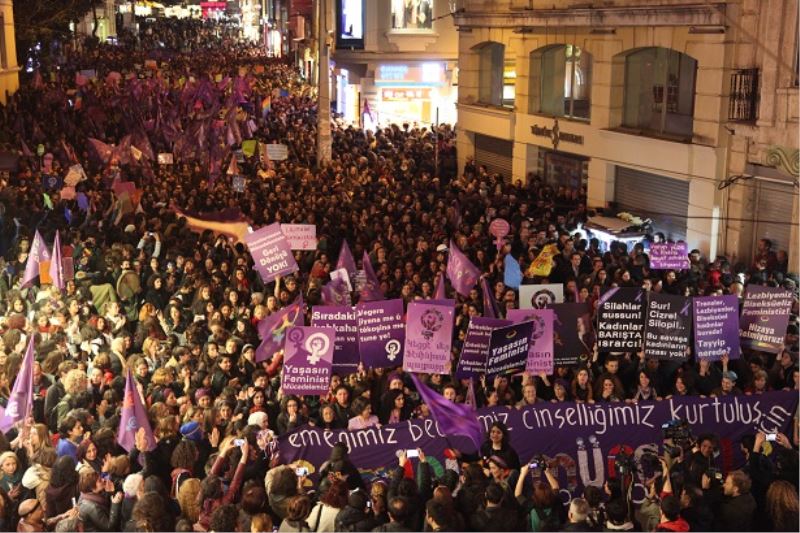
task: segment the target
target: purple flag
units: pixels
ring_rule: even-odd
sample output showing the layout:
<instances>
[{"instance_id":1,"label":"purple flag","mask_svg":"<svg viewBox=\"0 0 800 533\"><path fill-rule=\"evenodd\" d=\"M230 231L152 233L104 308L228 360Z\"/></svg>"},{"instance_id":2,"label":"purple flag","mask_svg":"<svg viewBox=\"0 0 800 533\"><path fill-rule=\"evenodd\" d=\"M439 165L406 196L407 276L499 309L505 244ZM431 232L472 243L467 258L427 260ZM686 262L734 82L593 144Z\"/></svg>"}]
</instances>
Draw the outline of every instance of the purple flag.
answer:
<instances>
[{"instance_id":1,"label":"purple flag","mask_svg":"<svg viewBox=\"0 0 800 533\"><path fill-rule=\"evenodd\" d=\"M12 391L7 404L0 418L0 431L5 432L9 430L14 424L25 419L31 413L33 405L33 375L34 353L34 338L31 334L22 364L17 374Z\"/></svg>"},{"instance_id":2,"label":"purple flag","mask_svg":"<svg viewBox=\"0 0 800 533\"><path fill-rule=\"evenodd\" d=\"M438 300L442 300L446 299L444 274L438 273L434 294L434 299Z\"/></svg>"},{"instance_id":3,"label":"purple flag","mask_svg":"<svg viewBox=\"0 0 800 533\"><path fill-rule=\"evenodd\" d=\"M410 375L423 401L429 408L432 416L439 426L439 431L445 435L463 435L468 437L475 446L476 450L480 449L483 438L483 431L475 411L465 404L458 404L447 399L430 388L420 380L412 373Z\"/></svg>"},{"instance_id":4,"label":"purple flag","mask_svg":"<svg viewBox=\"0 0 800 533\"><path fill-rule=\"evenodd\" d=\"M352 305L349 292L345 281L341 277L330 281L321 288L321 295L322 301L325 305L340 306L348 306Z\"/></svg>"},{"instance_id":5,"label":"purple flag","mask_svg":"<svg viewBox=\"0 0 800 533\"><path fill-rule=\"evenodd\" d=\"M489 318L496 318L500 316L500 313L495 299L487 282L486 278L482 278L481 281L483 301L483 316Z\"/></svg>"},{"instance_id":6,"label":"purple flag","mask_svg":"<svg viewBox=\"0 0 800 533\"><path fill-rule=\"evenodd\" d=\"M365 250L362 261L366 279L365 283L360 292L360 300L366 302L380 300L384 300L384 295L380 288L380 284L373 269L368 255Z\"/></svg>"},{"instance_id":7,"label":"purple flag","mask_svg":"<svg viewBox=\"0 0 800 533\"><path fill-rule=\"evenodd\" d=\"M258 333L262 341L256 350L255 355L256 362L259 362L270 359L275 353L283 349L285 335L288 328L295 325L304 325L303 304L302 299L298 297L292 304L266 317L259 322L257 326Z\"/></svg>"},{"instance_id":8,"label":"purple flag","mask_svg":"<svg viewBox=\"0 0 800 533\"><path fill-rule=\"evenodd\" d=\"M468 296L470 291L475 285L480 275L480 270L472 264L466 256L460 251L451 239L447 268L447 274L455 290L463 296Z\"/></svg>"},{"instance_id":9,"label":"purple flag","mask_svg":"<svg viewBox=\"0 0 800 533\"><path fill-rule=\"evenodd\" d=\"M50 253L47 249L46 244L36 229L33 242L30 249L21 286L23 288L32 283L34 279L39 276L39 267L40 261L50 261Z\"/></svg>"},{"instance_id":10,"label":"purple flag","mask_svg":"<svg viewBox=\"0 0 800 533\"><path fill-rule=\"evenodd\" d=\"M465 401L465 405L469 406L473 410L477 410L477 402L474 387L474 379L470 377L468 387L466 394Z\"/></svg>"},{"instance_id":11,"label":"purple flag","mask_svg":"<svg viewBox=\"0 0 800 533\"><path fill-rule=\"evenodd\" d=\"M147 448L149 452L156 447L156 443L153 432L147 417L147 413L144 406L130 367L127 367L124 397L121 412L120 424L118 430L117 441L120 446L129 452L135 447L135 442L136 434L139 428L144 428L147 442Z\"/></svg>"},{"instance_id":12,"label":"purple flag","mask_svg":"<svg viewBox=\"0 0 800 533\"><path fill-rule=\"evenodd\" d=\"M335 332L333 328L295 326L288 329L286 336L285 357L281 382L283 392L287 394L310 395L325 395L329 390L332 371Z\"/></svg>"},{"instance_id":13,"label":"purple flag","mask_svg":"<svg viewBox=\"0 0 800 533\"><path fill-rule=\"evenodd\" d=\"M415 372L449 374L451 366L451 348L454 313L454 305L447 305L433 304L428 301L417 301L409 303L407 314L403 369L409 372Z\"/></svg>"},{"instance_id":14,"label":"purple flag","mask_svg":"<svg viewBox=\"0 0 800 533\"><path fill-rule=\"evenodd\" d=\"M340 250L336 265L336 269L344 268L347 272L351 280L355 280L357 273L356 263L346 240L343 240Z\"/></svg>"},{"instance_id":15,"label":"purple flag","mask_svg":"<svg viewBox=\"0 0 800 533\"><path fill-rule=\"evenodd\" d=\"M57 230L53 246L53 250L51 256L51 260L49 269L49 273L52 280L53 285L60 290L64 290L65 288L61 251L60 238L58 230Z\"/></svg>"}]
</instances>

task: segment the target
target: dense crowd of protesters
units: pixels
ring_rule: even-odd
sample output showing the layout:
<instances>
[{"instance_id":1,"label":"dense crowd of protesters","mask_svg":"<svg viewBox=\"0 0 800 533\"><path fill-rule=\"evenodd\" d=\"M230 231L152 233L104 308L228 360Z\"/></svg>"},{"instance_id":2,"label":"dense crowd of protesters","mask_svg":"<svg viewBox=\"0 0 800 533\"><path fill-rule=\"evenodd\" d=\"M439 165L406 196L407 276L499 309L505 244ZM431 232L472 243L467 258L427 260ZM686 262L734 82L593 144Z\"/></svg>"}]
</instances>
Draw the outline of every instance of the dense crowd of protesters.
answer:
<instances>
[{"instance_id":1,"label":"dense crowd of protesters","mask_svg":"<svg viewBox=\"0 0 800 533\"><path fill-rule=\"evenodd\" d=\"M663 474L649 482L646 502L633 508L621 486L588 487L565 507L560 500L558 482L549 467L535 480L509 443L506 428L497 422L487 434L482 463L465 460L436 479L421 450L415 480L404 476L405 453L389 479L365 483L342 445L335 446L317 484L277 461L272 439L305 424L331 429L355 429L407 420L426 413L413 386L400 369L365 369L333 377L327 397L295 397L280 391L281 353L256 363L257 323L302 295L309 308L321 302L320 287L327 281L344 238L359 259L366 250L386 298L432 298L437 276L445 270L450 237L486 275L501 313L518 305L518 293L503 284L505 254L518 258L523 272L548 242L559 245L550 276L524 279L524 283L563 282L567 301L595 302L605 287L635 286L658 292L689 295L735 294L741 298L746 283L797 288L782 252L763 239L752 265L733 264L722 256L710 261L692 250L688 271L651 271L644 243L629 249L617 242L605 251L598 240L573 231L586 218L585 191L550 186L533 174L526 183L512 183L471 163L456 172L453 128L395 125L372 132L338 124L333 127L333 161L315 164L316 104L313 93L288 65L268 60L218 27L197 22L159 21L113 45L59 49L0 111L0 142L19 156L19 168L0 182L3 267L1 279L0 399L7 402L30 335L36 340L33 419L0 437L0 529L11 531L403 531L798 530L797 416L790 435L778 434L767 457L763 432L749 435L740 442L746 462L720 479L713 468L716 437L704 435L679 459L663 458ZM777 355L745 350L738 361L665 363L638 353L597 352L579 367L556 367L554 375L500 377L475 384L478 406L526 406L541 402L599 402L657 400L675 395L749 395L798 387L797 300L783 350ZM267 285L262 282L244 245L208 231L194 234L173 207L200 214L236 208L255 228L276 221L317 225L317 250L295 253L300 272ZM59 229L64 257L72 257L75 273L63 292L44 284L20 287L35 229L50 244ZM158 445L150 452L142 432L130 454L117 445L117 435L126 369L131 368L147 407ZM232 149L249 137L288 145L288 160L268 163L255 154L238 163L245 187L235 191L227 172ZM459 353L470 318L482 314L484 303L477 285L468 298L457 297L453 357ZM59 194L68 167L81 163L88 177L76 186L89 205ZM465 401L465 383L444 374L425 378L449 400ZM117 153L105 158L88 139L118 146L127 134L150 160ZM133 209L124 207L110 185L118 178L134 182L141 195ZM511 235L498 251L486 228L497 216L510 222ZM134 295L118 291L120 278L132 274L141 290ZM31 149L39 145L54 158L49 170ZM156 164L151 154L174 152L175 164ZM96 77L76 87L76 73L94 69ZM223 80L240 78L247 71L245 89Z\"/></svg>"}]
</instances>

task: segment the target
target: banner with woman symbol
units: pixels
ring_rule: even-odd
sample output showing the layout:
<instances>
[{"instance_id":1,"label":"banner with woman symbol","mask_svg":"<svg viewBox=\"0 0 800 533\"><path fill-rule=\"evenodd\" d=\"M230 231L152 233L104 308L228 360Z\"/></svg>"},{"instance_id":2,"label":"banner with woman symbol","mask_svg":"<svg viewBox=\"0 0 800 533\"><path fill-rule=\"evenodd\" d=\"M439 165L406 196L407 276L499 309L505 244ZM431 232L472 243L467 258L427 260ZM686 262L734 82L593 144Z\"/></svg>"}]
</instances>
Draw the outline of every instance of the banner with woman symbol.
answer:
<instances>
[{"instance_id":1,"label":"banner with woman symbol","mask_svg":"<svg viewBox=\"0 0 800 533\"><path fill-rule=\"evenodd\" d=\"M285 394L310 395L323 395L328 392L332 371L335 336L335 330L331 328L296 326L288 330L285 343L285 358L282 379L282 389Z\"/></svg>"},{"instance_id":2,"label":"banner with woman symbol","mask_svg":"<svg viewBox=\"0 0 800 533\"><path fill-rule=\"evenodd\" d=\"M410 372L445 374L450 373L452 335L454 315L454 304L447 304L424 302L412 302L408 304L403 370Z\"/></svg>"}]
</instances>

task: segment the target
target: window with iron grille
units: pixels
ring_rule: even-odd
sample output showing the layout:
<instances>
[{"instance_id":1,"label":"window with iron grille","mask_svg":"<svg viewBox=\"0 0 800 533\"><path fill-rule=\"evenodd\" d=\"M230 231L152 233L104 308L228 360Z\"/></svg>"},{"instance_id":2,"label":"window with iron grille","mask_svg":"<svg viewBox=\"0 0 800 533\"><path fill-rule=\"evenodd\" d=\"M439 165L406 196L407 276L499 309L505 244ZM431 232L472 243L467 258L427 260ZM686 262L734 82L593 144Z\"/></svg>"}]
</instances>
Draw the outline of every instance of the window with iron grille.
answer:
<instances>
[{"instance_id":1,"label":"window with iron grille","mask_svg":"<svg viewBox=\"0 0 800 533\"><path fill-rule=\"evenodd\" d=\"M735 71L731 77L731 89L728 120L742 122L756 121L757 117L757 112L759 97L759 69L744 69Z\"/></svg>"}]
</instances>

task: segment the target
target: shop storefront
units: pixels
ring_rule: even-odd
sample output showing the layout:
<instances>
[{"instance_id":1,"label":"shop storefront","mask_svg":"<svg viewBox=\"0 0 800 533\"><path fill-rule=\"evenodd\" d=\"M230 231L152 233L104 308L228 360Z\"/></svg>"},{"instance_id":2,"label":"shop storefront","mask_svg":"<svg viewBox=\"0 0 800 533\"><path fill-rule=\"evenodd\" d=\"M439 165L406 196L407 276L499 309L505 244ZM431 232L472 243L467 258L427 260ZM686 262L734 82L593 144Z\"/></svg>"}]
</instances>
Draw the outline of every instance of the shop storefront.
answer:
<instances>
[{"instance_id":1,"label":"shop storefront","mask_svg":"<svg viewBox=\"0 0 800 533\"><path fill-rule=\"evenodd\" d=\"M687 239L687 213L689 201L690 184L688 180L676 179L617 165L615 172L615 202L618 211L630 212L642 218L646 217L652 219L652 231L663 233L667 239L682 240Z\"/></svg>"},{"instance_id":2,"label":"shop storefront","mask_svg":"<svg viewBox=\"0 0 800 533\"><path fill-rule=\"evenodd\" d=\"M550 150L543 148L539 148L538 155L538 166L539 174L544 180L544 182L556 189L563 186L572 189L579 189L586 186L588 178L588 170L589 158L569 153Z\"/></svg>"}]
</instances>

